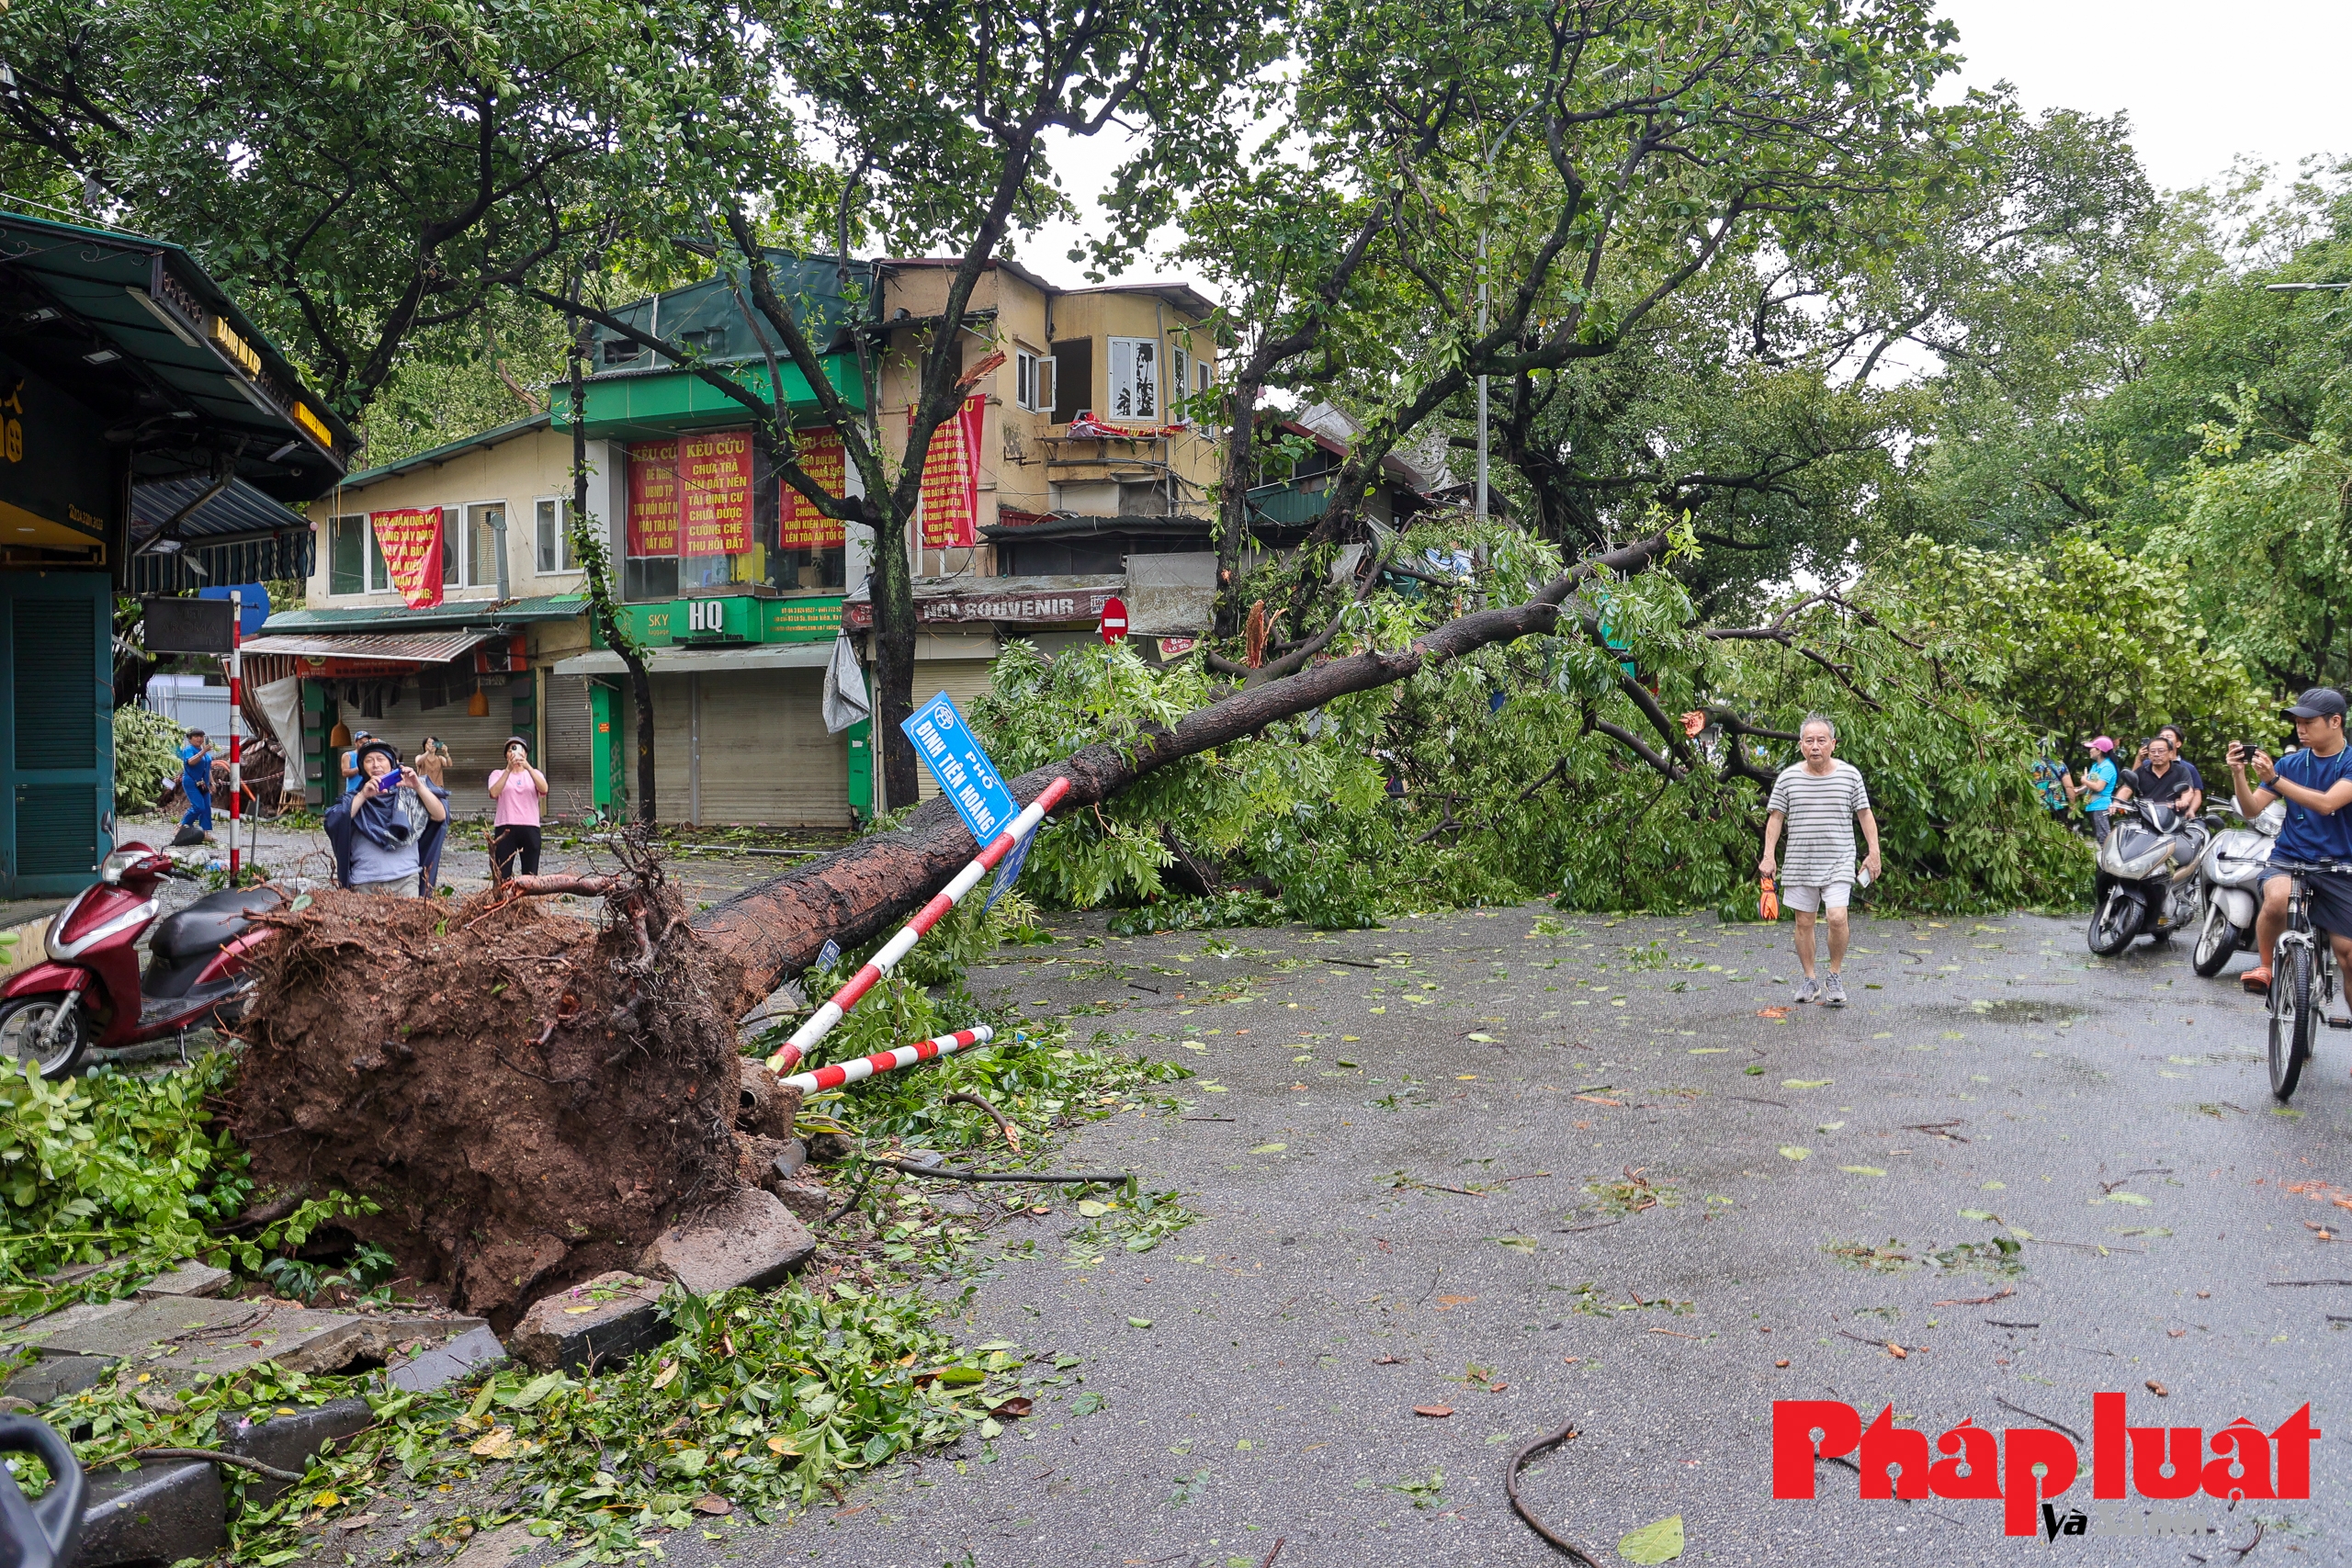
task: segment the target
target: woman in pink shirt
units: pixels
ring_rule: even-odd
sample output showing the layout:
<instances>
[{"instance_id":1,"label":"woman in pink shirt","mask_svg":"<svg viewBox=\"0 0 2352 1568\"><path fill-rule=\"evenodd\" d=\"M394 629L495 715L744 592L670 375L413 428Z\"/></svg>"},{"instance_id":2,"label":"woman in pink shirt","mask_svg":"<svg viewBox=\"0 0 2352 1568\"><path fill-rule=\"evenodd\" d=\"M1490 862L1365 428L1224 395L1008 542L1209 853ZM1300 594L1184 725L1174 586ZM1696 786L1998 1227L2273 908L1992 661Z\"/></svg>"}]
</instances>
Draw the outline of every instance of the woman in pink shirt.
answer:
<instances>
[{"instance_id":1,"label":"woman in pink shirt","mask_svg":"<svg viewBox=\"0 0 2352 1568\"><path fill-rule=\"evenodd\" d=\"M528 743L520 738L510 738L505 749L505 767L489 776L487 787L495 803L491 849L494 884L512 874L537 875L542 846L541 801L550 791L546 776L528 761Z\"/></svg>"}]
</instances>

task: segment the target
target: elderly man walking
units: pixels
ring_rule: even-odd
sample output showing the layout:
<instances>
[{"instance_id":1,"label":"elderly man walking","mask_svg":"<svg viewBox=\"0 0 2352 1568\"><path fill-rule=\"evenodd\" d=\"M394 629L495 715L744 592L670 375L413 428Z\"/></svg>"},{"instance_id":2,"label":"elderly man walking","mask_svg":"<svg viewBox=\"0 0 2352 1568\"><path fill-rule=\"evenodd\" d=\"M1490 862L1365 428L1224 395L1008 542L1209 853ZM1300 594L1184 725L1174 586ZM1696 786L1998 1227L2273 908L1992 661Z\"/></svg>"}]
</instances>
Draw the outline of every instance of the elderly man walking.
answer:
<instances>
[{"instance_id":1,"label":"elderly man walking","mask_svg":"<svg viewBox=\"0 0 2352 1568\"><path fill-rule=\"evenodd\" d=\"M1853 824L1859 818L1870 847L1861 867L1870 878L1879 875L1882 864L1878 829L1862 777L1855 767L1835 759L1836 730L1830 718L1815 713L1801 725L1799 745L1804 760L1779 773L1770 797L1759 874L1774 876L1777 849L1785 828L1787 864L1779 897L1795 914L1795 943L1804 976L1795 992L1795 1000L1841 1008L1848 1003L1840 975L1849 935L1848 907L1856 872ZM1826 908L1829 931L1828 973L1825 986L1815 976L1815 911Z\"/></svg>"}]
</instances>

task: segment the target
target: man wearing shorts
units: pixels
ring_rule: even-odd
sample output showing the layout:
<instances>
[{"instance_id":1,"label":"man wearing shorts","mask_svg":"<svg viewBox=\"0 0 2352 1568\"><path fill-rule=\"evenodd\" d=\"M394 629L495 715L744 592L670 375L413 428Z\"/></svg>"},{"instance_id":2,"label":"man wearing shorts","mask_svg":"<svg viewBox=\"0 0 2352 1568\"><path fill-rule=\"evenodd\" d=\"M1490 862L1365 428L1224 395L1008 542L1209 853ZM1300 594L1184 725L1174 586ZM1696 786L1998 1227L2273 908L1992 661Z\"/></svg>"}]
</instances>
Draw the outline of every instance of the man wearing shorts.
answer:
<instances>
[{"instance_id":1,"label":"man wearing shorts","mask_svg":"<svg viewBox=\"0 0 2352 1568\"><path fill-rule=\"evenodd\" d=\"M2284 713L2294 722L2299 749L2274 761L2262 751L2231 740L2226 753L2236 803L2249 819L2276 801L2285 800L2285 820L2271 853L2271 863L2352 863L2352 752L2347 752L2345 728L2346 698L2333 688L2313 688ZM2338 963L2352 970L2352 874L2314 871L2304 877L2312 925L2329 933ZM2258 964L2241 977L2245 990L2266 995L2272 976L2271 958L2286 923L2290 879L2284 869L2264 871L2256 927ZM2248 772L2259 782L2250 787Z\"/></svg>"},{"instance_id":2,"label":"man wearing shorts","mask_svg":"<svg viewBox=\"0 0 2352 1568\"><path fill-rule=\"evenodd\" d=\"M1882 868L1878 829L1862 777L1855 767L1834 759L1836 732L1831 719L1815 713L1801 725L1799 744L1804 761L1780 773L1770 793L1759 874L1768 878L1775 874L1775 850L1786 828L1788 863L1780 887L1780 899L1795 913L1795 943L1804 976L1794 1000L1843 1008L1848 1002L1840 974L1849 939L1848 904L1856 874L1853 824L1859 818L1870 846L1862 868L1874 878ZM1826 986L1815 978L1815 911L1826 908L1829 931L1829 967Z\"/></svg>"}]
</instances>

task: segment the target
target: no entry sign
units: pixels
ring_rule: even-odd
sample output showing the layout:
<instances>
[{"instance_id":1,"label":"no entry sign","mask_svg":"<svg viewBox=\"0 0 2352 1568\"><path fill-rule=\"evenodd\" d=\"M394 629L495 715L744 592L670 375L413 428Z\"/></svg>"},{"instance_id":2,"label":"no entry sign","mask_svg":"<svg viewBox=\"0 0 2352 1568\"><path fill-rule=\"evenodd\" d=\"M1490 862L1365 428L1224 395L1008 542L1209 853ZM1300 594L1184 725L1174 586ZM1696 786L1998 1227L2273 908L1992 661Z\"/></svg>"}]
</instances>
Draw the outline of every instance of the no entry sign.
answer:
<instances>
[{"instance_id":1,"label":"no entry sign","mask_svg":"<svg viewBox=\"0 0 2352 1568\"><path fill-rule=\"evenodd\" d=\"M1125 638L1127 634L1128 623L1126 608L1120 598L1114 596L1104 602L1100 623L1100 635L1106 644Z\"/></svg>"}]
</instances>

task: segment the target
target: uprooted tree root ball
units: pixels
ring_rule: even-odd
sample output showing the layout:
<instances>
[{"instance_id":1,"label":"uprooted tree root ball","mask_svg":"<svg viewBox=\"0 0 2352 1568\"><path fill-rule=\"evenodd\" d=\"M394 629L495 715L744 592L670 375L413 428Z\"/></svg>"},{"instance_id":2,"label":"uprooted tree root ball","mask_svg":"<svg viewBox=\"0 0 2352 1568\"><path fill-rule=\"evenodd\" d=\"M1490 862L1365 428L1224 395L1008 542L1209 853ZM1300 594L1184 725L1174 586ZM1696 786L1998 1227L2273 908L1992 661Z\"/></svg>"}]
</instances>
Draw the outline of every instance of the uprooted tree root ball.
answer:
<instances>
[{"instance_id":1,"label":"uprooted tree root ball","mask_svg":"<svg viewBox=\"0 0 2352 1568\"><path fill-rule=\"evenodd\" d=\"M233 1100L233 1125L263 1184L370 1196L382 1213L345 1222L356 1235L393 1251L408 1277L504 1329L534 1298L612 1268L630 1268L665 1223L706 1206L740 1186L734 1126L741 1066L731 1014L740 977L685 925L679 900L643 843L622 844L623 871L610 878L527 878L456 904L328 892L269 920L279 928L259 954L259 988L243 1031L250 1045ZM536 895L567 891L603 896L600 925L548 909Z\"/></svg>"}]
</instances>

